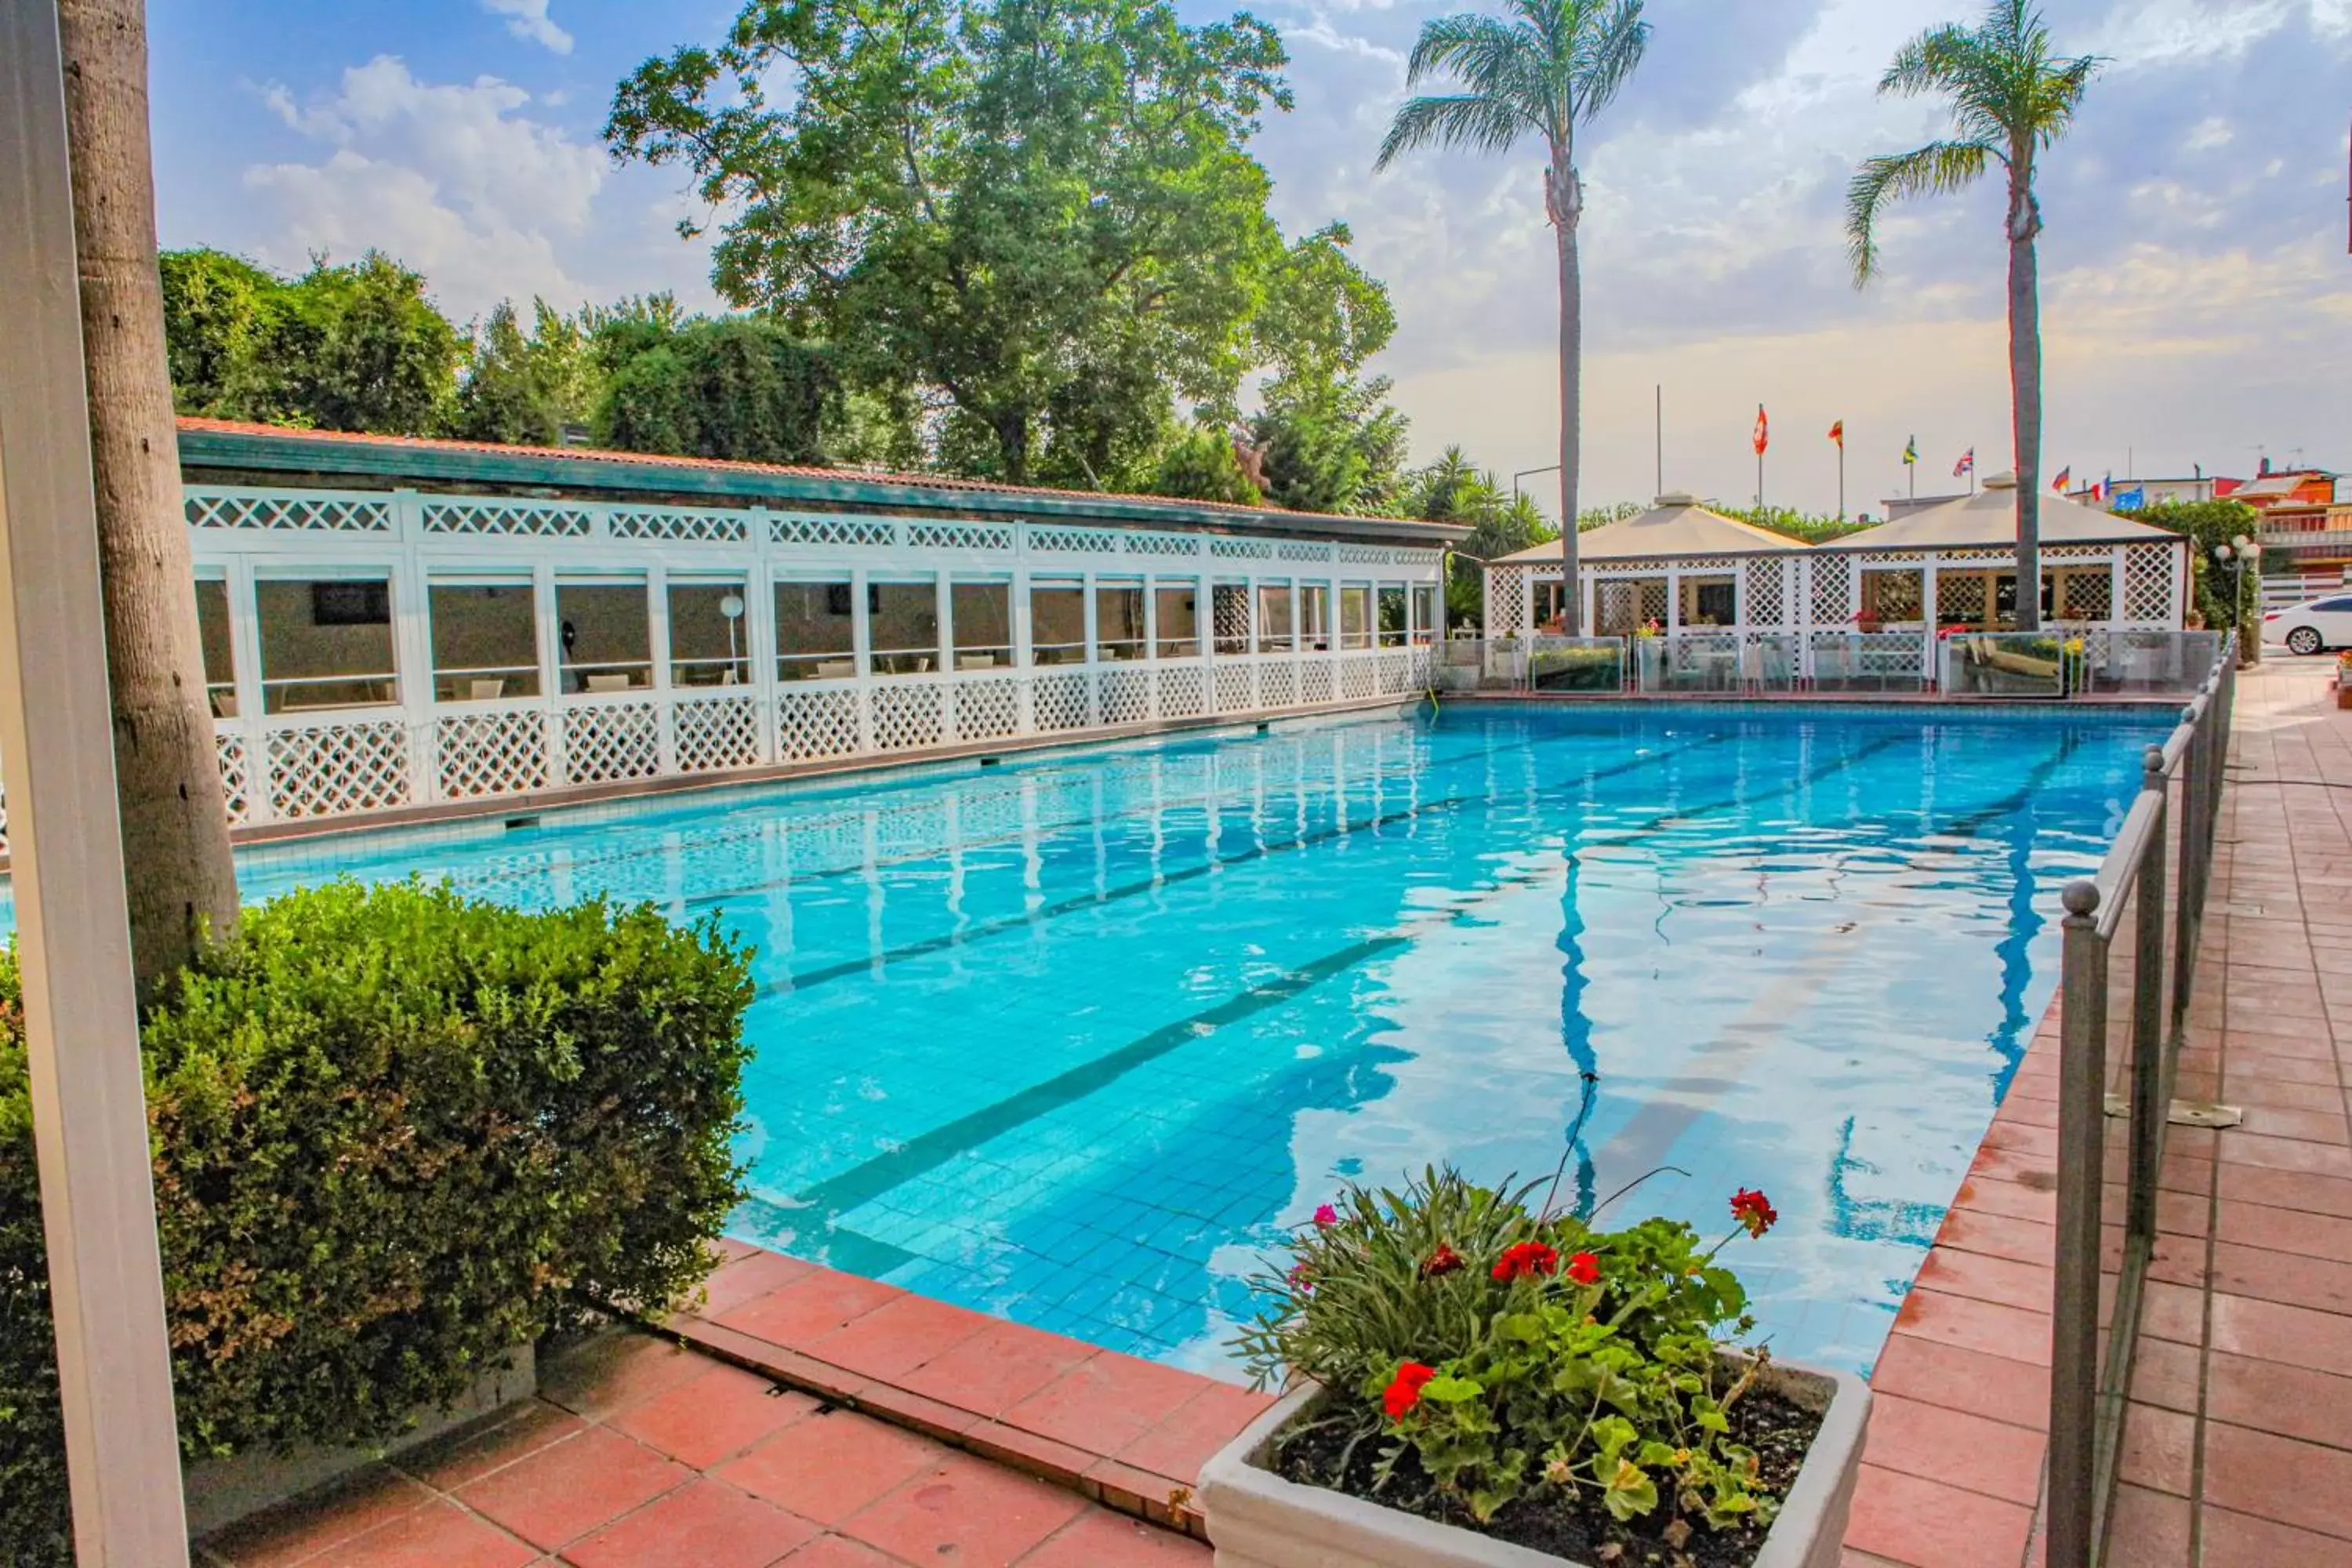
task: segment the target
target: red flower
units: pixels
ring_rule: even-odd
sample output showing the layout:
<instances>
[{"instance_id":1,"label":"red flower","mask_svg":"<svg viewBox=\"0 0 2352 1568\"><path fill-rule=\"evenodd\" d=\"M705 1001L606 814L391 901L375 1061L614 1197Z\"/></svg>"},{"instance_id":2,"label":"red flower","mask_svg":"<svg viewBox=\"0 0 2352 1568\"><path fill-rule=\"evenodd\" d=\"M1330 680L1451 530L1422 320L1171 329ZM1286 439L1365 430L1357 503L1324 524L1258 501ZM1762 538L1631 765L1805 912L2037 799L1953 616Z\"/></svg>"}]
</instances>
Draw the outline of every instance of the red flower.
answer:
<instances>
[{"instance_id":1,"label":"red flower","mask_svg":"<svg viewBox=\"0 0 2352 1568\"><path fill-rule=\"evenodd\" d=\"M1559 1256L1555 1248L1542 1242L1529 1241L1514 1245L1504 1251L1492 1270L1493 1279L1508 1281L1538 1274L1557 1273Z\"/></svg>"},{"instance_id":2,"label":"red flower","mask_svg":"<svg viewBox=\"0 0 2352 1568\"><path fill-rule=\"evenodd\" d=\"M1303 1293L1311 1293L1313 1286L1307 1267L1304 1262L1296 1265L1287 1272L1286 1279L1292 1288Z\"/></svg>"},{"instance_id":3,"label":"red flower","mask_svg":"<svg viewBox=\"0 0 2352 1568\"><path fill-rule=\"evenodd\" d=\"M1465 1266L1465 1259L1448 1245L1441 1241L1428 1258L1421 1265L1419 1272L1423 1279L1433 1279L1456 1271Z\"/></svg>"},{"instance_id":4,"label":"red flower","mask_svg":"<svg viewBox=\"0 0 2352 1568\"><path fill-rule=\"evenodd\" d=\"M1747 1229L1752 1237L1760 1237L1778 1221L1777 1211L1760 1190L1739 1189L1731 1199L1730 1207L1735 1219Z\"/></svg>"},{"instance_id":5,"label":"red flower","mask_svg":"<svg viewBox=\"0 0 2352 1568\"><path fill-rule=\"evenodd\" d=\"M1593 1253L1580 1250L1572 1256L1566 1270L1567 1278L1580 1286L1591 1286L1600 1283L1601 1274L1599 1260Z\"/></svg>"},{"instance_id":6,"label":"red flower","mask_svg":"<svg viewBox=\"0 0 2352 1568\"><path fill-rule=\"evenodd\" d=\"M1418 1404L1423 1386L1436 1375L1435 1370L1423 1363L1408 1362L1400 1364L1383 1395L1383 1408L1391 1421L1400 1419Z\"/></svg>"},{"instance_id":7,"label":"red flower","mask_svg":"<svg viewBox=\"0 0 2352 1568\"><path fill-rule=\"evenodd\" d=\"M1313 1214L1313 1223L1318 1229L1328 1228L1336 1225L1339 1220L1339 1215L1335 1206L1327 1203L1318 1207Z\"/></svg>"}]
</instances>

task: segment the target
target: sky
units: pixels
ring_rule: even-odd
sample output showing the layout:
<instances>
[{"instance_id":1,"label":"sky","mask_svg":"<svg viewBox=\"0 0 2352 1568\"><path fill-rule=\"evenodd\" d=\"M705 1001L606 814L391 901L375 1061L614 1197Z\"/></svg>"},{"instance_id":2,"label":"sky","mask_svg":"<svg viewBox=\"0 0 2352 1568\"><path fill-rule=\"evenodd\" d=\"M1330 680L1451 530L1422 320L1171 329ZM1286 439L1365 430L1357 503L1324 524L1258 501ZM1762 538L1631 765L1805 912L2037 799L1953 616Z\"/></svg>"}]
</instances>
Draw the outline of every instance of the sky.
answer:
<instances>
[{"instance_id":1,"label":"sky","mask_svg":"<svg viewBox=\"0 0 2352 1568\"><path fill-rule=\"evenodd\" d=\"M1644 500L1664 486L1746 505L1759 488L1750 435L1759 404L1770 414L1764 499L1825 513L1840 504L1835 420L1846 426L1845 507L1872 511L1907 483L1900 452L1916 437L1918 493L1948 492L1962 452L1986 475L2011 466L2000 191L1995 186L1898 207L1885 227L1881 276L1857 292L1843 249L1843 191L1857 162L1941 134L1932 102L1879 97L1875 80L1899 43L1928 25L1972 18L1979 0L1648 0L1650 50L1622 97L1583 132L1584 502ZM677 221L707 215L677 172L614 164L598 133L616 80L648 56L719 38L738 7L726 0L149 0L160 228L166 246L214 245L287 270L379 247L425 273L439 305L463 322L506 297L571 305L662 289L710 310L707 242L681 240ZM2352 118L2352 0L2043 0L2060 50L2106 58L2074 131L2042 163L2042 315L2047 358L2045 475L2247 474L2263 458L2352 468L2352 255L2347 255L2347 118ZM1297 108L1272 115L1254 149L1275 178L1274 215L1292 235L1347 220L1359 261L1391 287L1400 330L1371 368L1391 377L1420 461L1454 444L1502 478L1558 462L1557 275L1533 144L1501 155L1423 154L1375 174L1371 157L1405 87L1404 60L1421 25L1461 0L1251 0L1286 41ZM1556 510L1556 477L1531 473L1523 485ZM1231 6L1177 0L1187 21L1210 21Z\"/></svg>"}]
</instances>

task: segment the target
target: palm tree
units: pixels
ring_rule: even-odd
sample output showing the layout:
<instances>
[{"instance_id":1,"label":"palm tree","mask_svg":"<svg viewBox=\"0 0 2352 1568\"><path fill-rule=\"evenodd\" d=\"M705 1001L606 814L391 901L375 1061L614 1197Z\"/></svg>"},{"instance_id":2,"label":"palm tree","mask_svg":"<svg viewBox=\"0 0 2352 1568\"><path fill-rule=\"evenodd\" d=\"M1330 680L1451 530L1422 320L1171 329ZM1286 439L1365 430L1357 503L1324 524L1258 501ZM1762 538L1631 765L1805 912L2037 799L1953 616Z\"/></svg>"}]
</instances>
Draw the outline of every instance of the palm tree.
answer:
<instances>
[{"instance_id":1,"label":"palm tree","mask_svg":"<svg viewBox=\"0 0 2352 1568\"><path fill-rule=\"evenodd\" d=\"M149 128L143 0L62 0L58 11L66 69L72 194L112 712L118 805L125 859L135 870L127 889L133 964L142 998L187 961L203 934L226 935L239 909L211 713L207 707L164 339Z\"/></svg>"},{"instance_id":2,"label":"palm tree","mask_svg":"<svg viewBox=\"0 0 2352 1568\"><path fill-rule=\"evenodd\" d=\"M2066 131L2101 60L2096 57L2055 58L2042 16L2028 0L1996 0L1978 27L1943 25L1903 46L1879 84L1883 94L1942 94L1950 100L1954 135L1909 152L1868 159L1849 185L1847 230L1857 288L1866 284L1878 268L1876 218L1889 203L1910 195L1955 193L1971 184L1998 162L2007 175L2008 302L2016 478L2018 625L2029 631L2039 627L2038 504L2042 423L2042 356L2039 329L2036 238L2043 226L2034 187L2036 158Z\"/></svg>"},{"instance_id":3,"label":"palm tree","mask_svg":"<svg viewBox=\"0 0 2352 1568\"><path fill-rule=\"evenodd\" d=\"M1577 234L1583 208L1583 185L1575 160L1575 132L1611 101L1643 57L1649 35L1641 0L1508 0L1505 17L1462 13L1425 22L1409 60L1407 87L1440 74L1455 79L1464 91L1411 98L1400 107L1375 161L1377 171L1405 152L1430 145L1500 153L1532 134L1546 145L1545 205L1556 235L1559 306L1560 457L1564 629L1570 636L1581 633L1576 527L1580 468L1581 301Z\"/></svg>"}]
</instances>

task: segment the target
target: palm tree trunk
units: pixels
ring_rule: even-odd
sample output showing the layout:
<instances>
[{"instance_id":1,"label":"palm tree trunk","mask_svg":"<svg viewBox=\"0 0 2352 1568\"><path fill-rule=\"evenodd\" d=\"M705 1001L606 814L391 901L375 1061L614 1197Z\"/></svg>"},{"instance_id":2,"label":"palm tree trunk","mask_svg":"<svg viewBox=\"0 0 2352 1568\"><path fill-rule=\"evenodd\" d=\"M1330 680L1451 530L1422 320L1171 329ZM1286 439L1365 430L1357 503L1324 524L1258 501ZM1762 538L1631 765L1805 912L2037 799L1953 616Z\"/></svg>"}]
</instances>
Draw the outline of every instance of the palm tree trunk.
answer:
<instances>
[{"instance_id":1,"label":"palm tree trunk","mask_svg":"<svg viewBox=\"0 0 2352 1568\"><path fill-rule=\"evenodd\" d=\"M2038 520L2042 426L2042 355L2038 321L2038 274L2035 238L2040 224L2032 192L2031 161L2021 160L2013 167L2009 226L2010 257L2008 300L2017 509L2016 528L2017 626L2023 630L2040 629L2041 584L2038 548Z\"/></svg>"},{"instance_id":2,"label":"palm tree trunk","mask_svg":"<svg viewBox=\"0 0 2352 1568\"><path fill-rule=\"evenodd\" d=\"M239 908L213 725L205 691L164 342L150 141L146 44L142 0L59 0L59 27L66 62L73 204L112 710L118 805L129 879L129 918L135 973L142 998L185 963L203 933L226 934Z\"/></svg>"},{"instance_id":3,"label":"palm tree trunk","mask_svg":"<svg viewBox=\"0 0 2352 1568\"><path fill-rule=\"evenodd\" d=\"M1556 153L1549 176L1549 195L1558 247L1559 309L1559 365L1561 422L1559 442L1561 510L1563 632L1570 637L1582 636L1578 529L1580 451L1580 366L1581 310L1578 230L1581 202L1577 173L1565 155Z\"/></svg>"}]
</instances>

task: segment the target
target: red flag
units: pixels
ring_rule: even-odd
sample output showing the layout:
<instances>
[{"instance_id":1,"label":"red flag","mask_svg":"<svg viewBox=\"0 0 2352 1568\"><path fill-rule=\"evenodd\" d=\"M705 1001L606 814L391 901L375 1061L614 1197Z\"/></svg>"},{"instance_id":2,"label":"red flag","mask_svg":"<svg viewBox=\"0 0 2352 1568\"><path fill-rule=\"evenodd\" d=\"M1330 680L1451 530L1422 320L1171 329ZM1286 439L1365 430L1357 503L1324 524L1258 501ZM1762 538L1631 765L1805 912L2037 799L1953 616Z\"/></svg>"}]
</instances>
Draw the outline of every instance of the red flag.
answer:
<instances>
[{"instance_id":1,"label":"red flag","mask_svg":"<svg viewBox=\"0 0 2352 1568\"><path fill-rule=\"evenodd\" d=\"M1829 437L1843 450L1844 433L1843 419L1841 419L1833 425L1829 433Z\"/></svg>"},{"instance_id":2,"label":"red flag","mask_svg":"<svg viewBox=\"0 0 2352 1568\"><path fill-rule=\"evenodd\" d=\"M1975 468L1975 450L1971 447L1956 464L1953 472L1955 478L1972 473Z\"/></svg>"},{"instance_id":3,"label":"red flag","mask_svg":"<svg viewBox=\"0 0 2352 1568\"><path fill-rule=\"evenodd\" d=\"M2061 469L2053 481L2053 489L2063 495L2067 489L2071 481L2071 466Z\"/></svg>"},{"instance_id":4,"label":"red flag","mask_svg":"<svg viewBox=\"0 0 2352 1568\"><path fill-rule=\"evenodd\" d=\"M1769 423L1764 406L1760 403L1754 428L1752 440L1755 452L1759 457L1764 455L1769 445Z\"/></svg>"}]
</instances>

